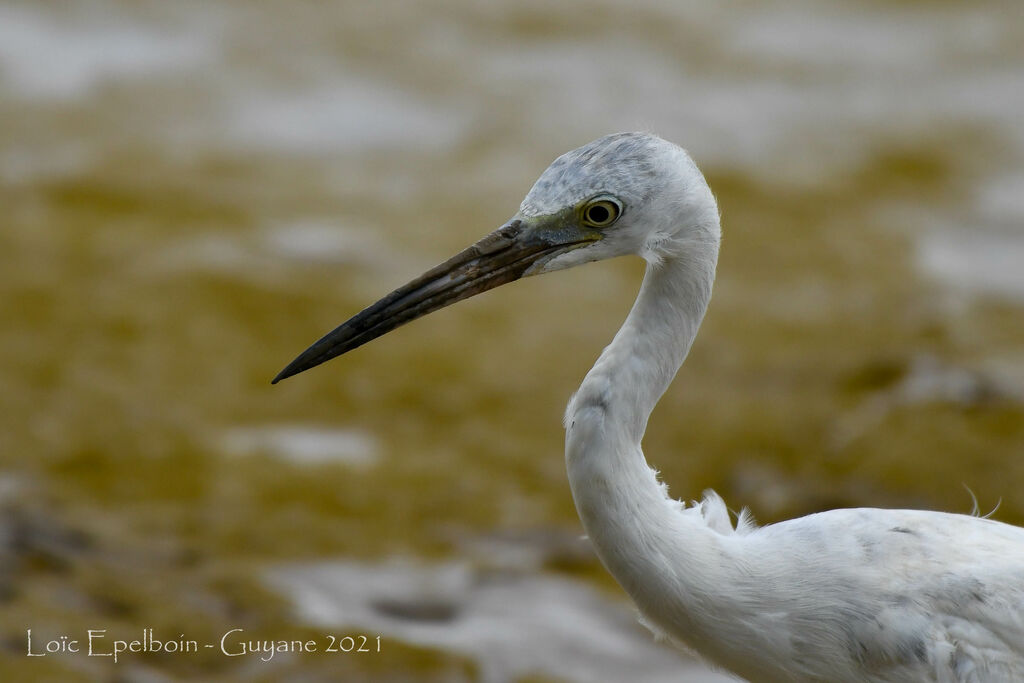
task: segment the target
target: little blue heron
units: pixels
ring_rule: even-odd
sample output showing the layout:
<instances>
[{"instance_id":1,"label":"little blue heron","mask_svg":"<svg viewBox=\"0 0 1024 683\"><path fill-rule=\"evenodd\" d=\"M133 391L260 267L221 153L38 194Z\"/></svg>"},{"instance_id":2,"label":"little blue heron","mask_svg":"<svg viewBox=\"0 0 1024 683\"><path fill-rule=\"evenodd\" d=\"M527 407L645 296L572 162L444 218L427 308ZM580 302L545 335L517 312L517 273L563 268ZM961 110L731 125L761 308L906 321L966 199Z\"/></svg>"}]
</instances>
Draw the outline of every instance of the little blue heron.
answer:
<instances>
[{"instance_id":1,"label":"little blue heron","mask_svg":"<svg viewBox=\"0 0 1024 683\"><path fill-rule=\"evenodd\" d=\"M1024 529L975 516L916 510L836 509L758 528L742 513L734 527L722 499L711 491L690 507L672 498L645 460L640 444L651 412L688 354L710 300L720 243L718 205L701 172L683 149L648 133L621 133L600 138L555 160L534 185L511 220L470 247L362 311L312 345L275 377L276 382L327 361L428 313L519 278L636 253L648 262L640 293L625 322L586 377L567 407L565 456L572 493L582 523L601 561L636 603L652 629L684 643L715 664L754 681L817 682L1024 681Z\"/></svg>"}]
</instances>

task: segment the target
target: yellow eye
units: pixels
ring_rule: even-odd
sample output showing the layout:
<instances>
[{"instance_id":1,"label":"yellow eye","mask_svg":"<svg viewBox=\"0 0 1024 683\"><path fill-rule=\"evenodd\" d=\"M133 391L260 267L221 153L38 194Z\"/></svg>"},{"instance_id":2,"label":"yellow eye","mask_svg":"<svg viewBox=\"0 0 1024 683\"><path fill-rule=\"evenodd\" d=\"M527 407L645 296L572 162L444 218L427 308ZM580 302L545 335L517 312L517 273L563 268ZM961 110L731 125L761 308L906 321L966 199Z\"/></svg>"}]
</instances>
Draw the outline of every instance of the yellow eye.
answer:
<instances>
[{"instance_id":1,"label":"yellow eye","mask_svg":"<svg viewBox=\"0 0 1024 683\"><path fill-rule=\"evenodd\" d=\"M616 221L621 212L620 205L616 202L609 199L597 199L586 206L583 210L583 222L587 225L592 227L601 228L607 227Z\"/></svg>"}]
</instances>

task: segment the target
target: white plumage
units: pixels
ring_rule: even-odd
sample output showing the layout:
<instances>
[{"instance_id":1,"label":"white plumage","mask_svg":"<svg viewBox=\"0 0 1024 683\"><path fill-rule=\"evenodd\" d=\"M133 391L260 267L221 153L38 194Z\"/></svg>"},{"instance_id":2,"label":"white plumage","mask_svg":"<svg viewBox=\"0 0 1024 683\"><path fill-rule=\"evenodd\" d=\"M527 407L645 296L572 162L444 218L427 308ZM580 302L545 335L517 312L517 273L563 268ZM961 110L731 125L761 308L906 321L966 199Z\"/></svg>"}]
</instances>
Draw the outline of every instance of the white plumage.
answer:
<instances>
[{"instance_id":1,"label":"white plumage","mask_svg":"<svg viewBox=\"0 0 1024 683\"><path fill-rule=\"evenodd\" d=\"M641 291L627 319L584 380L566 411L566 463L579 516L602 562L634 600L652 628L690 647L715 664L755 681L909 682L1024 681L1024 529L973 516L911 510L839 509L758 528L743 515L734 529L724 502L712 491L690 508L671 498L645 459L640 446L649 415L687 355L710 299L721 236L717 205L700 171L681 148L649 134L628 133L606 136L559 158L542 174L513 219L483 240L363 311L313 345L277 376L279 380L346 352L410 320L511 280L626 254L639 254L648 264Z\"/></svg>"}]
</instances>

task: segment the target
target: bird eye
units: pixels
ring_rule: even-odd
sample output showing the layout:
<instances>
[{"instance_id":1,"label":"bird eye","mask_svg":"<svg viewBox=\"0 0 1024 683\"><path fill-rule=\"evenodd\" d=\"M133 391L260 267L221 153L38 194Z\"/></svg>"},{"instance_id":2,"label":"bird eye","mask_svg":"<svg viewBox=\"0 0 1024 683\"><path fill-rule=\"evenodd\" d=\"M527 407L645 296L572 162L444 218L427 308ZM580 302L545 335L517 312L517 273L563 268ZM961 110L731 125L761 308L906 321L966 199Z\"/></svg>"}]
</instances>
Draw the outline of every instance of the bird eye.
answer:
<instances>
[{"instance_id":1,"label":"bird eye","mask_svg":"<svg viewBox=\"0 0 1024 683\"><path fill-rule=\"evenodd\" d=\"M583 210L582 216L584 223L592 227L601 228L607 227L616 221L621 212L620 206L617 202L610 199L597 199L586 206Z\"/></svg>"}]
</instances>

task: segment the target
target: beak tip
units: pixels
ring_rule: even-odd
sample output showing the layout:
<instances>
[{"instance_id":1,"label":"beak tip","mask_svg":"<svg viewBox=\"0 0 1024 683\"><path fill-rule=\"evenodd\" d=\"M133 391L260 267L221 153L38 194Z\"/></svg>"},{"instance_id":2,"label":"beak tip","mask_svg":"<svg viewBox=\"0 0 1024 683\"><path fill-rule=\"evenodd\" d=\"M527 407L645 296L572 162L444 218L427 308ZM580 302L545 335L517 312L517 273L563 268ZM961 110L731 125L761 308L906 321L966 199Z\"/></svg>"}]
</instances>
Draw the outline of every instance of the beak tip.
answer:
<instances>
[{"instance_id":1,"label":"beak tip","mask_svg":"<svg viewBox=\"0 0 1024 683\"><path fill-rule=\"evenodd\" d=\"M321 343L319 342L301 354L295 359L281 370L271 381L272 385L317 366L339 354L340 353L328 354L326 355L316 347Z\"/></svg>"},{"instance_id":2,"label":"beak tip","mask_svg":"<svg viewBox=\"0 0 1024 683\"><path fill-rule=\"evenodd\" d=\"M281 381L294 375L301 371L293 368L294 364L290 364L278 373L271 381L271 385L275 385Z\"/></svg>"}]
</instances>

